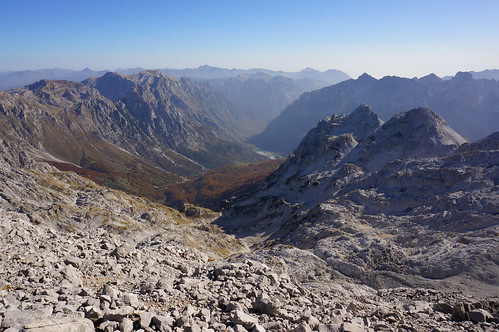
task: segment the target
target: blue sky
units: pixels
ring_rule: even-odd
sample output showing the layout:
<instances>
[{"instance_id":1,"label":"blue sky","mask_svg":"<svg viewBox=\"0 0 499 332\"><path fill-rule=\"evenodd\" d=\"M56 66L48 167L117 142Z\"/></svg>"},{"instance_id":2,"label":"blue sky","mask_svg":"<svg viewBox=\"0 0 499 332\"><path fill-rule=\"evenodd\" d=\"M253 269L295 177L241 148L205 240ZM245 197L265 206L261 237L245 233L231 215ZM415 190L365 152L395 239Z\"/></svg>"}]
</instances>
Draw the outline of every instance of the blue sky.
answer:
<instances>
[{"instance_id":1,"label":"blue sky","mask_svg":"<svg viewBox=\"0 0 499 332\"><path fill-rule=\"evenodd\" d=\"M477 70L499 68L499 0L432 0L406 1L304 0L228 1L206 0L193 1L125 0L43 0L0 0L0 71L51 68L82 69L86 66L96 70L137 67L150 68L176 68L195 67L206 64L228 68L253 68L258 67L278 70L297 71L309 66L318 70L340 69L355 77L365 72L377 77L395 75L408 77L421 76L433 72L440 76L449 75L461 70Z\"/></svg>"}]
</instances>

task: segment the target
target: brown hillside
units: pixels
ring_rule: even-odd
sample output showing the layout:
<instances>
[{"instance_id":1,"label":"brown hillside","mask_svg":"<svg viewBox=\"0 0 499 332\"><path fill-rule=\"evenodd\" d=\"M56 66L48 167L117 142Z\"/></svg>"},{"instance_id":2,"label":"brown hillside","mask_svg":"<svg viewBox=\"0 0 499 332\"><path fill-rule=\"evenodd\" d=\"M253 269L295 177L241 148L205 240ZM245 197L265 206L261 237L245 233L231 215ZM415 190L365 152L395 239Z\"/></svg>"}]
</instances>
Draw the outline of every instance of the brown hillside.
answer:
<instances>
[{"instance_id":1,"label":"brown hillside","mask_svg":"<svg viewBox=\"0 0 499 332\"><path fill-rule=\"evenodd\" d=\"M165 190L166 205L180 209L187 203L208 208L214 211L220 211L221 202L234 196L239 196L251 192L262 182L264 178L277 169L284 160L280 159L253 163L237 166L224 166L209 171L200 177L183 183L168 185L166 192Z\"/></svg>"}]
</instances>

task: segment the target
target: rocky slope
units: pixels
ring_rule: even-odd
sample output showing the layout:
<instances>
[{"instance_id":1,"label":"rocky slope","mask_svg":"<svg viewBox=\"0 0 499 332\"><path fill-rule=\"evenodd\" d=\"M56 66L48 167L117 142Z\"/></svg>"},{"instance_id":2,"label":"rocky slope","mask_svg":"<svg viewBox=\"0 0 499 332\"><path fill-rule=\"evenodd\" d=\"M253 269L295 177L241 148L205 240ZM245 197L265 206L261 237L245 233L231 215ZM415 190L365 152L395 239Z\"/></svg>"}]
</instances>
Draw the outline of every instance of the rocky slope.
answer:
<instances>
[{"instance_id":1,"label":"rocky slope","mask_svg":"<svg viewBox=\"0 0 499 332\"><path fill-rule=\"evenodd\" d=\"M428 109L416 109L396 115L383 125L366 105L357 108L351 115L333 116L323 121L307 135L302 143L280 168L268 178L257 193L233 202L218 221L225 229L246 238L247 242L257 247L288 245L303 249L315 259L322 260L332 269L348 277L374 287L404 286L460 289L465 292L498 296L499 274L498 258L499 204L499 144L496 133L476 143L468 143L448 126L444 120Z\"/></svg>"},{"instance_id":2,"label":"rocky slope","mask_svg":"<svg viewBox=\"0 0 499 332\"><path fill-rule=\"evenodd\" d=\"M3 139L0 143L0 234L2 238L0 269L0 331L60 332L83 331L297 331L423 331L493 331L499 327L499 301L495 299L481 299L457 292L422 289L399 288L378 290L344 280L330 265L310 252L287 246L276 246L270 251L250 253L236 238L223 233L208 221L215 216L198 209L189 217L160 205L96 185L71 173L61 172L43 163L38 163L22 151L26 146ZM466 145L467 152L475 149L475 145ZM222 259L235 252L241 253L226 259ZM489 146L491 142L482 142L479 146Z\"/></svg>"},{"instance_id":3,"label":"rocky slope","mask_svg":"<svg viewBox=\"0 0 499 332\"><path fill-rule=\"evenodd\" d=\"M458 73L451 80L443 80L433 74L417 79L409 79L397 77L385 77L379 80L365 74L354 80L350 80L319 90L304 94L296 101L287 107L277 118L272 121L262 133L249 140L262 149L286 154L291 152L298 144L309 130L314 127L317 122L333 113L341 114L348 113L358 105L362 103L366 103L379 113L380 118L386 121L397 113L421 106L429 107L443 118L455 129L469 140L477 140L499 130L499 82L494 80L478 79L473 79L470 73Z\"/></svg>"},{"instance_id":4,"label":"rocky slope","mask_svg":"<svg viewBox=\"0 0 499 332\"><path fill-rule=\"evenodd\" d=\"M223 165L264 159L251 148L240 141L251 132L251 119L247 119L243 112L206 84L193 83L186 79L178 80L170 78L158 72L144 72L127 77L112 73L82 83L44 80L23 88L0 93L0 130L3 137L24 142L42 159L50 161L62 169L76 169L80 173L106 185L154 198L156 189L180 180L182 176L198 175L210 168Z\"/></svg>"}]
</instances>

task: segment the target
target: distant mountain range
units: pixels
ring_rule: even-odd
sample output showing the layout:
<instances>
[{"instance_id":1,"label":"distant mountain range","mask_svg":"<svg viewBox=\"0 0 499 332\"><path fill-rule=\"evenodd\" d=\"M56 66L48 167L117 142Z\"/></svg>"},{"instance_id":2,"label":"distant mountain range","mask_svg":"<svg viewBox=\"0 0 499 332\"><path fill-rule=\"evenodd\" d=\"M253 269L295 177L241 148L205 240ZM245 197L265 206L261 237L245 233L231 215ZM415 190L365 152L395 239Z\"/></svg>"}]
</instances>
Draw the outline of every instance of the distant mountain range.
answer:
<instances>
[{"instance_id":1,"label":"distant mountain range","mask_svg":"<svg viewBox=\"0 0 499 332\"><path fill-rule=\"evenodd\" d=\"M311 79L321 81L324 86L331 85L350 78L346 73L338 70L328 70L323 72L309 68L307 68L299 72L293 72L275 71L264 69L229 69L213 67L205 65L197 68L177 69L158 69L165 74L177 78L188 77L194 80L209 80L235 77L242 74L265 74L269 76L281 76L291 78L295 80L304 79ZM0 73L0 90L7 90L13 88L21 87L35 82L42 79L49 79L79 81L92 77L99 77L110 70L96 71L86 68L81 71L55 68L53 69L47 69L5 72ZM143 68L138 67L136 68L119 68L114 71L124 75L131 75L147 70Z\"/></svg>"},{"instance_id":2,"label":"distant mountain range","mask_svg":"<svg viewBox=\"0 0 499 332\"><path fill-rule=\"evenodd\" d=\"M162 197L161 186L181 180L182 176L198 175L213 167L266 159L241 142L261 124L206 83L193 82L186 78L178 79L171 78L158 71L146 71L130 76L110 72L100 77L86 80L81 83L61 80L42 80L25 87L0 93L0 136L23 142L31 147L29 153L39 159L48 161L62 169L74 170L103 184L135 193L157 197L156 190Z\"/></svg>"},{"instance_id":3,"label":"distant mountain range","mask_svg":"<svg viewBox=\"0 0 499 332\"><path fill-rule=\"evenodd\" d=\"M247 69L229 69L219 68L205 65L197 68L179 69L161 69L162 72L168 75L176 77L189 77L195 79L203 79L207 80L225 78L231 78L243 74L265 74L269 76L281 76L290 78L295 80L307 78L322 81L329 85L337 83L350 78L347 74L341 71L333 69L322 72L311 68L307 68L299 72L274 71L261 68Z\"/></svg>"},{"instance_id":4,"label":"distant mountain range","mask_svg":"<svg viewBox=\"0 0 499 332\"><path fill-rule=\"evenodd\" d=\"M384 121L397 113L409 109L423 106L431 108L467 139L474 140L481 138L499 129L499 82L495 80L483 79L474 79L470 73L459 72L451 80L444 80L433 74L420 78L411 79L389 76L383 78L379 80L365 74L354 80L348 80L329 87L304 94L280 113L278 117L271 121L263 132L250 139L250 142L255 144L262 149L287 154L293 150L311 127L312 129L318 121L334 113L339 114L347 113L361 103L368 103Z\"/></svg>"},{"instance_id":5,"label":"distant mountain range","mask_svg":"<svg viewBox=\"0 0 499 332\"><path fill-rule=\"evenodd\" d=\"M488 79L499 80L499 70L497 69L493 69L491 70L486 70L477 72L475 71L469 71L473 78L478 79ZM445 79L450 79L454 76L446 76L442 78Z\"/></svg>"},{"instance_id":6,"label":"distant mountain range","mask_svg":"<svg viewBox=\"0 0 499 332\"><path fill-rule=\"evenodd\" d=\"M101 76L109 70L100 71L96 71L86 68L81 71L55 68L53 69L47 69L33 70L19 71L0 73L0 90L6 90L20 87L31 84L37 81L44 79L58 80L81 81L90 77Z\"/></svg>"},{"instance_id":7,"label":"distant mountain range","mask_svg":"<svg viewBox=\"0 0 499 332\"><path fill-rule=\"evenodd\" d=\"M194 81L202 81L207 82L233 102L243 108L261 123L253 129L258 132L264 129L265 125L274 118L288 105L300 96L303 92L307 92L331 85L350 78L347 74L337 70L330 70L323 72L308 68L298 72L290 72L274 71L263 69L251 69L247 70L218 68L205 65L197 68L187 69L161 69L160 71L168 76L178 78L187 77ZM109 71L95 71L87 68L81 71L62 69L47 69L0 73L0 90L6 90L28 85L42 79L81 81L93 77L100 77ZM119 68L115 72L125 75L131 75L146 71L142 68Z\"/></svg>"}]
</instances>

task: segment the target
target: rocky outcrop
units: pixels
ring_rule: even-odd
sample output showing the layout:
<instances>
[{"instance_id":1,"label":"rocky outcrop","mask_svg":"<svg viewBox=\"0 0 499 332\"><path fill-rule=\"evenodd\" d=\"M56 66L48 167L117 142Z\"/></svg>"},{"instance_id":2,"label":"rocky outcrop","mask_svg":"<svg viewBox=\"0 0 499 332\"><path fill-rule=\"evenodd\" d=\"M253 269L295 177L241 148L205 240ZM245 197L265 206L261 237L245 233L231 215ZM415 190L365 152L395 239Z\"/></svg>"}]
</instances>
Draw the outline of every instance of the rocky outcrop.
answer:
<instances>
[{"instance_id":1,"label":"rocky outcrop","mask_svg":"<svg viewBox=\"0 0 499 332\"><path fill-rule=\"evenodd\" d=\"M378 169L390 162L395 160L416 159L443 155L455 150L462 144L467 141L457 133L440 117L427 108L418 108L407 112L397 114L377 130L372 131L372 133L361 142L351 154L342 161L343 164L350 163L360 166L369 171Z\"/></svg>"},{"instance_id":2,"label":"rocky outcrop","mask_svg":"<svg viewBox=\"0 0 499 332\"><path fill-rule=\"evenodd\" d=\"M344 281L331 281L327 274L320 274L331 269L320 261L306 267L307 281L297 281L294 267L285 260L294 254L291 248L282 248L263 256L243 255L224 261L209 261L204 254L177 241L168 240L164 237L153 237L134 242L114 233L100 228L84 232L61 231L46 225L36 225L19 213L0 211L1 225L9 224L12 230L2 235L0 270L0 331L280 331L350 331L403 329L416 330L444 329L448 331L471 330L495 330L499 325L499 303L497 299L482 300L459 293L434 290L401 288L378 290ZM305 255L295 249L302 260Z\"/></svg>"},{"instance_id":3,"label":"rocky outcrop","mask_svg":"<svg viewBox=\"0 0 499 332\"><path fill-rule=\"evenodd\" d=\"M310 131L278 171L274 173L268 181L271 183L284 183L295 178L299 178L305 175L334 169L341 160L361 141L383 123L376 115L368 105L361 105L350 114L346 115L334 115L319 122L315 128Z\"/></svg>"},{"instance_id":4,"label":"rocky outcrop","mask_svg":"<svg viewBox=\"0 0 499 332\"><path fill-rule=\"evenodd\" d=\"M267 179L258 192L233 202L217 222L226 230L240 235L256 248L285 244L311 252L333 270L374 287L404 286L460 289L468 292L497 294L499 279L498 259L493 253L499 249L496 237L499 230L498 208L499 204L498 183L499 152L496 134L474 143L467 143L438 116L427 109L421 108L397 115L384 124L363 135L348 133L349 121L334 122L337 116L326 119L310 132L284 165ZM361 107L345 119L366 108ZM288 261L299 260L295 257L287 256Z\"/></svg>"}]
</instances>

